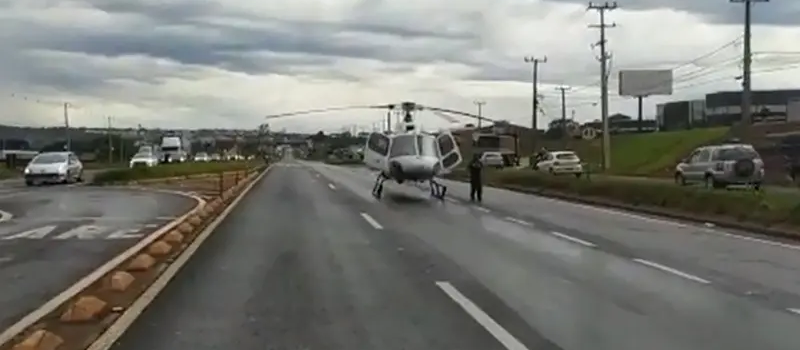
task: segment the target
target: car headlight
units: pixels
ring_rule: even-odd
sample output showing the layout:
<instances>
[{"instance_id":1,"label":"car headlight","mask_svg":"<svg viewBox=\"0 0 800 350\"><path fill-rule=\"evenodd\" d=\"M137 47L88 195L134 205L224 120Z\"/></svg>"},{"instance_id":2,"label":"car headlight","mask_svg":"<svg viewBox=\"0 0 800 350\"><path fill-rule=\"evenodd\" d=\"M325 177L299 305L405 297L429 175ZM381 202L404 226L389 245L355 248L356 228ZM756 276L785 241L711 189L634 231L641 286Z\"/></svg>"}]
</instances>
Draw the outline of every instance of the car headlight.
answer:
<instances>
[{"instance_id":1,"label":"car headlight","mask_svg":"<svg viewBox=\"0 0 800 350\"><path fill-rule=\"evenodd\" d=\"M59 174L65 174L67 172L67 168L66 164L62 164L59 168L58 170Z\"/></svg>"},{"instance_id":2,"label":"car headlight","mask_svg":"<svg viewBox=\"0 0 800 350\"><path fill-rule=\"evenodd\" d=\"M31 171L29 170L31 169L26 167L24 170L24 174L30 174Z\"/></svg>"}]
</instances>

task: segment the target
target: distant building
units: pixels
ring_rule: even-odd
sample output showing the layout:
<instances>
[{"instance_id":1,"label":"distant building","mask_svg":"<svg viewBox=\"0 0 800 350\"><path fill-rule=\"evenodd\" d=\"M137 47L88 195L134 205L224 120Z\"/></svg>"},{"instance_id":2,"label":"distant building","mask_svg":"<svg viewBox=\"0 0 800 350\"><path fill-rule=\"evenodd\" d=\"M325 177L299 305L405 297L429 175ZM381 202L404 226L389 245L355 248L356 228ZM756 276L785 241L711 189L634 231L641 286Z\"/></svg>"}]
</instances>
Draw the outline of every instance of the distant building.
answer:
<instances>
[{"instance_id":1,"label":"distant building","mask_svg":"<svg viewBox=\"0 0 800 350\"><path fill-rule=\"evenodd\" d=\"M675 130L702 127L729 126L741 120L742 116L741 102L742 98L741 91L725 91L707 94L703 99L687 101L674 101L657 105L656 113L660 130ZM800 90L758 90L752 92L752 116L754 122L783 122L795 119L800 119Z\"/></svg>"},{"instance_id":2,"label":"distant building","mask_svg":"<svg viewBox=\"0 0 800 350\"><path fill-rule=\"evenodd\" d=\"M787 121L787 104L792 101L800 98L800 90L795 89L793 90L760 90L752 92L752 116L754 122L775 121ZM729 92L718 92L706 95L705 99L706 103L706 113L709 125L730 125L741 120L742 111L741 107L742 95L740 91L731 91Z\"/></svg>"},{"instance_id":3,"label":"distant building","mask_svg":"<svg viewBox=\"0 0 800 350\"><path fill-rule=\"evenodd\" d=\"M656 105L656 119L659 130L664 131L680 130L689 129L697 127L703 127L708 125L706 114L706 100L696 100L674 101Z\"/></svg>"}]
</instances>

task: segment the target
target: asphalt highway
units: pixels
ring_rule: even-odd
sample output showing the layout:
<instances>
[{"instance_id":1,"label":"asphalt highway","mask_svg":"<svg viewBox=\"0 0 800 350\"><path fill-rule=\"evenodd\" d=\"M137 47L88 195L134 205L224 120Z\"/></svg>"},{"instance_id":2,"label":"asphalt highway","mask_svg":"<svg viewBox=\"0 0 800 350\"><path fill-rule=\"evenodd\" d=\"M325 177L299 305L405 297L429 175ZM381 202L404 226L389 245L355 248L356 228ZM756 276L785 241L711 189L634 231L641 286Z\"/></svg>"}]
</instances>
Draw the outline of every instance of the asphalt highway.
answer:
<instances>
[{"instance_id":1,"label":"asphalt highway","mask_svg":"<svg viewBox=\"0 0 800 350\"><path fill-rule=\"evenodd\" d=\"M10 188L0 187L0 282L0 330L5 329L33 310L136 242L146 234L181 215L196 205L196 201L187 197L169 194L130 190L117 190L76 186L45 186L29 188Z\"/></svg>"},{"instance_id":2,"label":"asphalt highway","mask_svg":"<svg viewBox=\"0 0 800 350\"><path fill-rule=\"evenodd\" d=\"M316 163L282 162L239 205L176 277L114 346L114 350L205 349L476 349L553 350L800 349L800 309L799 283L800 253L795 247L711 229L603 209L598 209L492 189L486 190L484 206L465 203L466 187L449 182L452 200L441 202L429 199L426 189L387 184L384 198L378 201L369 194L375 177L363 169L336 167Z\"/></svg>"}]
</instances>

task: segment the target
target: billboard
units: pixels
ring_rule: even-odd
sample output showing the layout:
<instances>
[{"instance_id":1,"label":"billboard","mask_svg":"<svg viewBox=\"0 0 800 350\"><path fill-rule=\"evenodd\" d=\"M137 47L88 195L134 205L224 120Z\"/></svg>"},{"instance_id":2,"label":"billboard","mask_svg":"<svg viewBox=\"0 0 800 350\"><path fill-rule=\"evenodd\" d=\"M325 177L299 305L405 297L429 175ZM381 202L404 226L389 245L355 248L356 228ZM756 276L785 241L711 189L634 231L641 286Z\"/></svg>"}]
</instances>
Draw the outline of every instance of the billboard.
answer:
<instances>
[{"instance_id":1,"label":"billboard","mask_svg":"<svg viewBox=\"0 0 800 350\"><path fill-rule=\"evenodd\" d=\"M657 95L671 95L673 91L673 74L672 70L621 70L619 73L619 96L642 97Z\"/></svg>"}]
</instances>

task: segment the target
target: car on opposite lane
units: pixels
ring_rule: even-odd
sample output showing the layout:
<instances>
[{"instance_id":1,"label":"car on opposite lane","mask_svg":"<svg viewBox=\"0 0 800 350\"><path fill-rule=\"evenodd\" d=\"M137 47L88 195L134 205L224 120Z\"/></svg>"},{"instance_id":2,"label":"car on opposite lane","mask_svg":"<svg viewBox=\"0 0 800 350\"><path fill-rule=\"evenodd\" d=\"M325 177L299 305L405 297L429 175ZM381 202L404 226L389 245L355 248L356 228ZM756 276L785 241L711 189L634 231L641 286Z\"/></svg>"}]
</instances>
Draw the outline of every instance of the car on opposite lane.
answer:
<instances>
[{"instance_id":1,"label":"car on opposite lane","mask_svg":"<svg viewBox=\"0 0 800 350\"><path fill-rule=\"evenodd\" d=\"M48 183L62 183L81 182L83 178L83 164L73 152L43 152L34 157L24 170L24 177L26 185L31 186Z\"/></svg>"},{"instance_id":2,"label":"car on opposite lane","mask_svg":"<svg viewBox=\"0 0 800 350\"><path fill-rule=\"evenodd\" d=\"M142 167L151 167L155 166L159 164L159 159L158 155L151 151L150 152L146 151L140 151L132 157L129 163L129 168Z\"/></svg>"},{"instance_id":3,"label":"car on opposite lane","mask_svg":"<svg viewBox=\"0 0 800 350\"><path fill-rule=\"evenodd\" d=\"M584 171L583 166L580 159L576 153L571 151L556 151L552 152L549 152L543 156L544 157L533 166L535 170L548 172L553 175L570 174L576 177L581 177Z\"/></svg>"}]
</instances>

